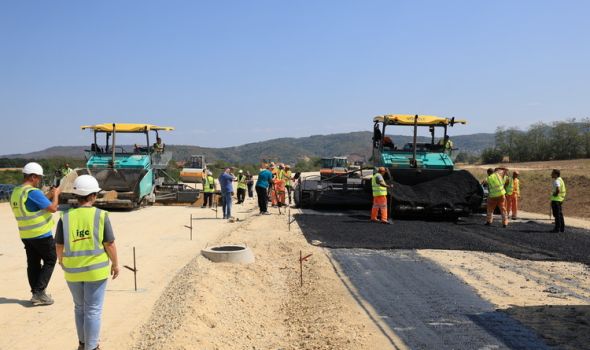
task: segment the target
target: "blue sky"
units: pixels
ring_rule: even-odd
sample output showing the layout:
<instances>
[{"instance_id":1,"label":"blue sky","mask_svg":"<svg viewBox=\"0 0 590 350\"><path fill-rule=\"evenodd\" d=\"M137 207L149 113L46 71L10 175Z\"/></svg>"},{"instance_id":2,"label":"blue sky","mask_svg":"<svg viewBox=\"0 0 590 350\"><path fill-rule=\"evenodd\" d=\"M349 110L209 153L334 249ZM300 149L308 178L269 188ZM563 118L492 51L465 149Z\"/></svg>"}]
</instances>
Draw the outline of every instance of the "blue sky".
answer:
<instances>
[{"instance_id":1,"label":"blue sky","mask_svg":"<svg viewBox=\"0 0 590 350\"><path fill-rule=\"evenodd\" d=\"M1 154L28 152L56 145L78 145L90 143L90 134L79 129L82 124L109 122L144 122L175 126L177 130L165 136L167 143L221 147L281 137L370 130L372 116L388 113L431 114L469 119L469 124L454 133L493 132L497 126L527 126L535 122L590 117L590 23L586 17L590 10L589 1L342 1L25 1L0 1L0 117L7 129L0 139Z\"/></svg>"}]
</instances>

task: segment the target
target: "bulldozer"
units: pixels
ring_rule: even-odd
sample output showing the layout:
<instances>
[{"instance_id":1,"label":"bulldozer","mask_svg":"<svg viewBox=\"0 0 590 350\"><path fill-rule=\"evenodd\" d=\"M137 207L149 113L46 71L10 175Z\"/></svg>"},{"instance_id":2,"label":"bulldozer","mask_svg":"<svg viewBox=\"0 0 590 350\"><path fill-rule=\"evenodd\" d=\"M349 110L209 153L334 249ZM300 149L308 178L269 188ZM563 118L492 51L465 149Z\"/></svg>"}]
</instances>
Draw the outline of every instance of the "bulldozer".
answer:
<instances>
[{"instance_id":1,"label":"bulldozer","mask_svg":"<svg viewBox=\"0 0 590 350\"><path fill-rule=\"evenodd\" d=\"M452 155L453 149L448 134L449 128L459 125L464 125L468 121L425 115L403 115L399 114L378 116L374 118L372 159L375 166L387 169L387 180L394 185L389 191L390 203L390 210L394 212L421 215L451 216L455 217L466 216L479 209L483 198L483 190L478 180L473 177L468 171L455 169ZM411 127L413 131L412 142L396 146L391 137L387 136L388 127ZM423 142L418 142L418 128L426 128L431 136ZM440 139L436 141L437 130Z\"/></svg>"},{"instance_id":2,"label":"bulldozer","mask_svg":"<svg viewBox=\"0 0 590 350\"><path fill-rule=\"evenodd\" d=\"M384 115L373 118L372 155L371 159L374 167L383 167L388 171L384 179L394 186L388 190L389 211L396 215L409 215L423 217L440 216L456 218L462 216L466 216L480 208L483 198L483 191L481 185L469 172L462 170L455 170L452 155L453 149L448 141L448 128L461 124L467 124L465 120L424 115ZM295 188L295 204L306 209L321 206L359 207L369 208L372 200L371 183L373 168L360 167L360 169L351 169L346 173L345 182L332 181L340 175L329 177L313 176L300 177ZM401 145L395 145L394 140L386 134L390 127L411 127L413 131L412 142ZM426 142L422 139L418 142L418 128L427 128L430 136ZM440 140L436 140L436 131L442 131L439 136Z\"/></svg>"},{"instance_id":3,"label":"bulldozer","mask_svg":"<svg viewBox=\"0 0 590 350\"><path fill-rule=\"evenodd\" d=\"M109 209L131 209L146 205L157 203L169 204L174 203L194 203L199 195L199 191L178 183L166 173L167 166L172 157L171 153L162 148L157 148L150 146L150 133L158 139L160 131L171 131L175 128L144 124L114 123L81 126L81 130L89 130L93 132L93 141L89 149L85 151L87 161L85 168L76 169L60 181L62 191L60 202L74 205L78 204L76 198L72 191L73 182L78 175L89 174L95 177L103 191L99 194L95 203L97 207ZM131 149L127 146L117 144L117 137L121 134L133 134L139 136L144 142L135 143Z\"/></svg>"}]
</instances>

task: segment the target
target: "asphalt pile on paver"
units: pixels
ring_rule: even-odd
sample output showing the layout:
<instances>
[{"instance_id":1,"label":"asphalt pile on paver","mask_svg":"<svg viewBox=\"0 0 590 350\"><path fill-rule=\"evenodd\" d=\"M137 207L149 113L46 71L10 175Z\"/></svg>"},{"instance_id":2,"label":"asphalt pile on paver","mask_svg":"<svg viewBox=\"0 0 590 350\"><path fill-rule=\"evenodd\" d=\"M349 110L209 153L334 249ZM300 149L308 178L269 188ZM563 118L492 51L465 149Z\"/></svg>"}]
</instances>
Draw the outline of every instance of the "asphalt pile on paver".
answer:
<instances>
[{"instance_id":1,"label":"asphalt pile on paver","mask_svg":"<svg viewBox=\"0 0 590 350\"><path fill-rule=\"evenodd\" d=\"M407 249L432 249L477 251L504 254L513 258L533 260L578 262L590 265L590 231L582 229L566 227L567 233L551 233L552 225L529 221L511 222L507 228L502 228L498 220L491 226L483 226L484 218L480 216L469 217L457 223L441 221L393 220L393 225L385 225L369 223L369 212L351 211L342 215L318 215L300 214L295 217L303 232L309 242L331 248Z\"/></svg>"},{"instance_id":2,"label":"asphalt pile on paver","mask_svg":"<svg viewBox=\"0 0 590 350\"><path fill-rule=\"evenodd\" d=\"M422 207L428 210L434 210L437 208L447 208L460 209L478 207L482 200L482 192L481 185L468 171L462 170L453 172L447 176L440 177L429 181L413 185L406 185L396 182L394 175L393 187L391 191L394 205L399 206Z\"/></svg>"}]
</instances>

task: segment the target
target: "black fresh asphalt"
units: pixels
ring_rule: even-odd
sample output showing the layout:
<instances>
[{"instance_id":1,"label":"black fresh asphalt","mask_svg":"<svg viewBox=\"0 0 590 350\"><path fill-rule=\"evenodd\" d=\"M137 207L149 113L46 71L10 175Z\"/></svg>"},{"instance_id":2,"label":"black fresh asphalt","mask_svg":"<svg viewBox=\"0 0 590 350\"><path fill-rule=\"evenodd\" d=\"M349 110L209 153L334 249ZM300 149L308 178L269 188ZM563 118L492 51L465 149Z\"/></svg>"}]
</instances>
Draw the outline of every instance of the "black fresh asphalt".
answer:
<instances>
[{"instance_id":1,"label":"black fresh asphalt","mask_svg":"<svg viewBox=\"0 0 590 350\"><path fill-rule=\"evenodd\" d=\"M530 221L522 222L511 222L507 228L502 228L497 219L492 226L484 226L484 217L480 216L469 217L458 223L440 221L394 220L392 225L385 225L370 223L368 213L357 211L350 211L340 215L333 215L329 212L319 215L300 214L295 217L308 241L317 240L321 241L323 246L331 248L405 249L427 249L460 250L501 253L518 259L579 262L590 265L590 231L566 226L566 233L551 233L552 225Z\"/></svg>"},{"instance_id":2,"label":"black fresh asphalt","mask_svg":"<svg viewBox=\"0 0 590 350\"><path fill-rule=\"evenodd\" d=\"M570 229L564 234L549 233L551 225L532 222L514 222L505 230L497 222L491 227L484 226L482 217L471 217L460 223L410 220L394 220L393 225L371 224L367 213L356 211L341 213L324 212L319 215L302 214L295 217L308 241L319 240L322 246L329 247L333 258L363 299L370 304L382 320L412 349L544 349L548 348L537 335L504 312L495 310L493 305L479 297L473 289L432 262L417 255L413 249L436 249L463 250L501 253L520 259L573 261L587 264L590 260L587 255L590 247L590 232L579 229Z\"/></svg>"}]
</instances>

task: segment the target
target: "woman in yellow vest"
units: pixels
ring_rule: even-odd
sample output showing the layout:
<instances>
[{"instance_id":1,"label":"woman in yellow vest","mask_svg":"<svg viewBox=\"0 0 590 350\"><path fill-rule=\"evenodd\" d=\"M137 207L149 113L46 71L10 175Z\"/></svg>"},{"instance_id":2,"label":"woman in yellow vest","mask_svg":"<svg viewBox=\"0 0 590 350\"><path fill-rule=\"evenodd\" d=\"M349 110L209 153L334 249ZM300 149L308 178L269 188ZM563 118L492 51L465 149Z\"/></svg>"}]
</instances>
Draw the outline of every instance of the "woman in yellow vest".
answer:
<instances>
[{"instance_id":1,"label":"woman in yellow vest","mask_svg":"<svg viewBox=\"0 0 590 350\"><path fill-rule=\"evenodd\" d=\"M74 181L73 190L77 197L80 207L64 212L56 228L56 251L59 263L64 271L66 281L73 297L75 316L75 321L79 343L78 349L99 349L99 338L102 310L107 281L109 274L114 280L119 274L117 254L112 228L106 211L93 207L97 194L101 190L95 178L89 175L81 175ZM113 263L109 267L109 260Z\"/></svg>"},{"instance_id":2,"label":"woman in yellow vest","mask_svg":"<svg viewBox=\"0 0 590 350\"><path fill-rule=\"evenodd\" d=\"M553 179L552 183L551 206L552 212L555 219L555 224L554 229L550 232L556 233L561 232L565 232L565 227L563 211L562 204L566 197L566 187L564 182L560 175L560 170L554 169L551 174L552 179Z\"/></svg>"},{"instance_id":3,"label":"woman in yellow vest","mask_svg":"<svg viewBox=\"0 0 590 350\"><path fill-rule=\"evenodd\" d=\"M502 219L502 224L504 228L507 227L508 221L508 217L506 211L506 200L505 196L506 192L505 188L506 180L506 175L507 169L503 168L496 168L494 172L487 178L488 191L487 208L487 219L485 225L488 226L492 224L493 220L493 214L496 207L500 208Z\"/></svg>"},{"instance_id":4,"label":"woman in yellow vest","mask_svg":"<svg viewBox=\"0 0 590 350\"><path fill-rule=\"evenodd\" d=\"M387 189L392 186L386 184L384 180L383 175L386 171L384 167L379 167L378 172L373 175L371 183L372 183L373 204L371 214L371 222L379 222L386 224L391 224L388 220L387 195ZM381 217L380 221L378 219L378 213Z\"/></svg>"}]
</instances>

